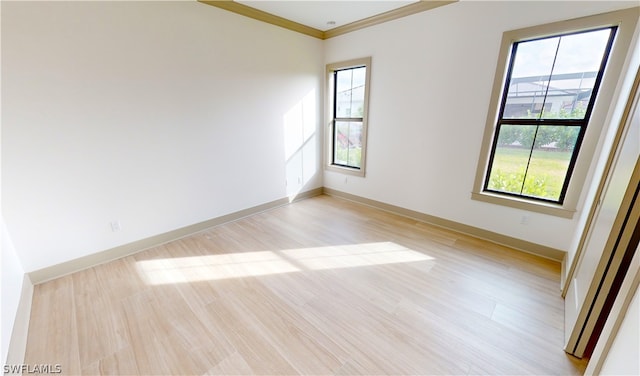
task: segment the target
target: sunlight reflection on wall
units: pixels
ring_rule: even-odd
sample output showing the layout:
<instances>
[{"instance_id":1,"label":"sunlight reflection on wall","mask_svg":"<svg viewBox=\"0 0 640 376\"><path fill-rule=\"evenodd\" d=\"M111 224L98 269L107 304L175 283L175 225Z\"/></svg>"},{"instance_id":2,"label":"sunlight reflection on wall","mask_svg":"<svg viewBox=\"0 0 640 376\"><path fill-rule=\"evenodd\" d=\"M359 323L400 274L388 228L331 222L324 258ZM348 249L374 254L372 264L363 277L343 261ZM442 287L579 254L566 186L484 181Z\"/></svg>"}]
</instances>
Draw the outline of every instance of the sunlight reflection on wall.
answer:
<instances>
[{"instance_id":1,"label":"sunlight reflection on wall","mask_svg":"<svg viewBox=\"0 0 640 376\"><path fill-rule=\"evenodd\" d=\"M184 257L144 260L136 262L137 270L146 283L152 285L179 283L270 275L315 270L339 269L379 265L430 261L434 258L392 242L370 243L290 249L285 250L246 252Z\"/></svg>"},{"instance_id":2,"label":"sunlight reflection on wall","mask_svg":"<svg viewBox=\"0 0 640 376\"><path fill-rule=\"evenodd\" d=\"M318 162L316 135L316 123L317 119L316 112L316 93L315 89L309 93L283 116L285 157L286 165L286 191L291 203L297 195L312 178L317 172L317 160Z\"/></svg>"}]
</instances>

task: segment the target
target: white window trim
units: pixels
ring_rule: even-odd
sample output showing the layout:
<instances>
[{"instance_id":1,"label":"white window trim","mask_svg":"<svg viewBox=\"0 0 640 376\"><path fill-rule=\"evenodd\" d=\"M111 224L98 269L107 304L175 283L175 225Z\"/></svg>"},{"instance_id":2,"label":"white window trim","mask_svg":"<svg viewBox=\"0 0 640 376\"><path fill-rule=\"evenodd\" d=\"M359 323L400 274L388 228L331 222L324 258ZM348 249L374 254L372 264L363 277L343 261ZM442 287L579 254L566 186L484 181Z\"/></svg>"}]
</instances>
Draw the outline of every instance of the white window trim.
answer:
<instances>
[{"instance_id":1,"label":"white window trim","mask_svg":"<svg viewBox=\"0 0 640 376\"><path fill-rule=\"evenodd\" d=\"M591 167L597 160L596 150L600 139L608 128L607 124L611 122L609 109L620 78L638 20L639 7L617 11L509 31L503 34L484 133L471 198L480 201L572 219L577 210L578 202ZM495 132L512 45L516 42L535 38L571 32L587 30L606 26L618 26L617 34L612 47L593 110L570 181L563 204L555 204L483 191L484 183L491 151L491 146Z\"/></svg>"},{"instance_id":2,"label":"white window trim","mask_svg":"<svg viewBox=\"0 0 640 376\"><path fill-rule=\"evenodd\" d=\"M325 169L345 174L363 177L365 176L368 124L369 101L371 68L371 57L365 57L346 61L329 64L326 67L327 92L326 115L326 122L327 126L325 134ZM332 137L333 133L333 92L333 73L337 70L347 69L362 66L366 66L365 87L365 91L362 126L362 137L361 168L353 168L346 166L336 165L332 163L333 155L333 141Z\"/></svg>"}]
</instances>

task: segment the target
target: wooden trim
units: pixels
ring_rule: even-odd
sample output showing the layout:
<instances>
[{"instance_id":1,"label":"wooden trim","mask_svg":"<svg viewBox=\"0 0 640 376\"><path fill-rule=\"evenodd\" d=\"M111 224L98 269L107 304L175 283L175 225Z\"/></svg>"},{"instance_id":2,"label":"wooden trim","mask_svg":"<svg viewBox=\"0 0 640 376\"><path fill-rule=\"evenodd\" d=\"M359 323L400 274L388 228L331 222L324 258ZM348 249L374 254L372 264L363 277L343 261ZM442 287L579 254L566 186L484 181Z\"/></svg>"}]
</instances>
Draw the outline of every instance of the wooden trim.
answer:
<instances>
[{"instance_id":1,"label":"wooden trim","mask_svg":"<svg viewBox=\"0 0 640 376\"><path fill-rule=\"evenodd\" d=\"M324 39L324 32L320 30L268 13L236 2L231 0L216 0L212 1L208 0L198 0L199 2L239 14L251 18L300 33L320 39Z\"/></svg>"},{"instance_id":2,"label":"wooden trim","mask_svg":"<svg viewBox=\"0 0 640 376\"><path fill-rule=\"evenodd\" d=\"M14 323L12 329L6 362L5 364L15 365L24 364L26 351L31 310L34 286L28 275L25 273L23 281L20 298L16 312Z\"/></svg>"},{"instance_id":3,"label":"wooden trim","mask_svg":"<svg viewBox=\"0 0 640 376\"><path fill-rule=\"evenodd\" d=\"M325 187L323 193L331 196L338 197L370 206L423 222L455 231L468 235L512 248L559 262L562 262L565 252L557 249L500 234L490 231L434 216L389 204L354 195L340 191Z\"/></svg>"},{"instance_id":4,"label":"wooden trim","mask_svg":"<svg viewBox=\"0 0 640 376\"><path fill-rule=\"evenodd\" d=\"M503 32L498 56L490 98L489 109L488 109L478 161L472 194L472 199L481 199L482 195L485 177L488 172L488 164L490 156L493 137L498 116L504 83L506 79L507 66L509 57L511 52L511 45L513 41Z\"/></svg>"},{"instance_id":5,"label":"wooden trim","mask_svg":"<svg viewBox=\"0 0 640 376\"><path fill-rule=\"evenodd\" d=\"M98 265L137 253L146 249L176 240L216 226L236 220L307 198L317 196L323 193L323 188L318 188L301 193L292 201L287 197L218 217L202 222L181 228L106 250L34 271L27 274L33 284L38 284Z\"/></svg>"},{"instance_id":6,"label":"wooden trim","mask_svg":"<svg viewBox=\"0 0 640 376\"><path fill-rule=\"evenodd\" d=\"M317 29L253 8L231 0L198 0L199 2L264 22L313 37L323 40L400 18L457 2L459 0L447 1L439 1L421 0L415 3L364 19L341 26L325 31Z\"/></svg>"},{"instance_id":7,"label":"wooden trim","mask_svg":"<svg viewBox=\"0 0 640 376\"><path fill-rule=\"evenodd\" d=\"M565 275L566 277L566 272L568 257L568 253L565 253L561 263L561 274L560 289L562 292L567 284L568 284Z\"/></svg>"},{"instance_id":8,"label":"wooden trim","mask_svg":"<svg viewBox=\"0 0 640 376\"><path fill-rule=\"evenodd\" d=\"M327 39L379 24L408 16L439 7L457 2L459 0L449 1L430 1L422 0L415 3L383 13L361 20L357 21L341 26L325 31L323 39Z\"/></svg>"},{"instance_id":9,"label":"wooden trim","mask_svg":"<svg viewBox=\"0 0 640 376\"><path fill-rule=\"evenodd\" d=\"M563 208L561 205L550 204L543 202L534 202L516 197L509 197L491 193L489 192L472 192L470 197L474 200L480 201L488 203L501 205L510 207L559 217L563 218L572 219L576 211Z\"/></svg>"},{"instance_id":10,"label":"wooden trim","mask_svg":"<svg viewBox=\"0 0 640 376\"><path fill-rule=\"evenodd\" d=\"M633 109L637 107L640 99L640 69L637 70L635 79L630 92L629 97L620 121L621 125L618 129L612 143L612 147L605 165L604 170L594 197L595 202L591 206L583 231L567 274L566 281L571 281L575 273L577 266L590 233L590 228L594 219L605 189L609 182L609 178L613 164L618 159L621 140L623 140L631 126L631 116ZM566 298L569 282L563 287L562 296Z\"/></svg>"},{"instance_id":11,"label":"wooden trim","mask_svg":"<svg viewBox=\"0 0 640 376\"><path fill-rule=\"evenodd\" d=\"M565 351L577 357L582 358L593 335L598 335L596 330L598 322L602 315L607 313L605 307L606 301L613 294L617 294L616 285L616 279L623 265L628 266L625 261L628 253L636 250L630 247L633 241L634 234L640 221L640 203L637 198L640 181L640 157L636 164L606 243L583 303L579 310L576 322L567 342Z\"/></svg>"}]
</instances>

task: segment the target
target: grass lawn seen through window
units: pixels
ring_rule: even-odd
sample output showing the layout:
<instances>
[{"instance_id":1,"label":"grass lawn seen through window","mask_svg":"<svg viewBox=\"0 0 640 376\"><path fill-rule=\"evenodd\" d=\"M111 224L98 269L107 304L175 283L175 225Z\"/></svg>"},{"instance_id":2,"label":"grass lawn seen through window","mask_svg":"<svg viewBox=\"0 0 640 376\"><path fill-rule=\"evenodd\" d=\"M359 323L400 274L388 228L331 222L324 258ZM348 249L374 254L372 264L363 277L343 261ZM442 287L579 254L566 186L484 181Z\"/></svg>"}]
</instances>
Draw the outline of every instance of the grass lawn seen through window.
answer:
<instances>
[{"instance_id":1,"label":"grass lawn seen through window","mask_svg":"<svg viewBox=\"0 0 640 376\"><path fill-rule=\"evenodd\" d=\"M493 165L489 181L488 188L492 190L524 195L557 201L561 193L571 156L572 151L558 151L551 149L537 148L533 150L528 168L527 164L531 150L527 149L508 147L497 147L494 158Z\"/></svg>"}]
</instances>

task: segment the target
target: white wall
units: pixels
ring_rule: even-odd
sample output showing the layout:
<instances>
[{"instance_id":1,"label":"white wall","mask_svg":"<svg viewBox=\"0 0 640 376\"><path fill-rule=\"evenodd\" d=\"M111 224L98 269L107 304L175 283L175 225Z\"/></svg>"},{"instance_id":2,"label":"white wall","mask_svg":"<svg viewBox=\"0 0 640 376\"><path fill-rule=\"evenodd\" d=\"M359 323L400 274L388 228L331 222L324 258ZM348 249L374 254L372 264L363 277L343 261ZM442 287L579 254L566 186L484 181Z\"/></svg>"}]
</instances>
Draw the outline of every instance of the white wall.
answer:
<instances>
[{"instance_id":1,"label":"white wall","mask_svg":"<svg viewBox=\"0 0 640 376\"><path fill-rule=\"evenodd\" d=\"M634 6L637 2L503 2L463 1L328 40L324 54L327 63L372 55L370 108L367 159L367 176L363 179L350 177L345 181L344 176L333 172L324 172L324 186L342 191L566 251L571 247L580 213L572 220L470 200L486 118L499 47L503 32L516 29ZM521 225L521 216L529 215L529 225Z\"/></svg>"},{"instance_id":2,"label":"white wall","mask_svg":"<svg viewBox=\"0 0 640 376\"><path fill-rule=\"evenodd\" d=\"M2 189L3 215L26 273L28 272L285 197L321 186L319 120L324 62L322 41L192 1L184 2L2 2ZM113 232L109 222L120 220L122 231Z\"/></svg>"},{"instance_id":3,"label":"white wall","mask_svg":"<svg viewBox=\"0 0 640 376\"><path fill-rule=\"evenodd\" d=\"M323 185L323 176L319 175L320 117L320 100L323 90L324 63L366 56L373 56L367 178L344 177L332 172L324 172L324 186L564 250L570 249L578 221L529 212L529 225L519 224L524 211L470 200L470 196L501 36L507 30L627 7L635 2L540 3L536 2L486 2L464 1L334 38L324 42L195 2L4 2L2 15L3 55L2 141L3 215L27 272L216 217ZM121 232L112 232L109 223L118 219L123 226Z\"/></svg>"}]
</instances>

